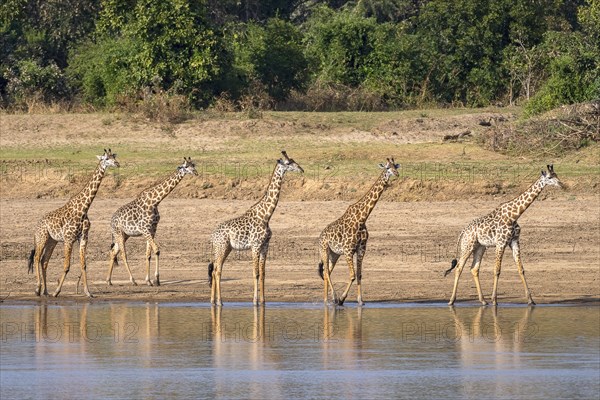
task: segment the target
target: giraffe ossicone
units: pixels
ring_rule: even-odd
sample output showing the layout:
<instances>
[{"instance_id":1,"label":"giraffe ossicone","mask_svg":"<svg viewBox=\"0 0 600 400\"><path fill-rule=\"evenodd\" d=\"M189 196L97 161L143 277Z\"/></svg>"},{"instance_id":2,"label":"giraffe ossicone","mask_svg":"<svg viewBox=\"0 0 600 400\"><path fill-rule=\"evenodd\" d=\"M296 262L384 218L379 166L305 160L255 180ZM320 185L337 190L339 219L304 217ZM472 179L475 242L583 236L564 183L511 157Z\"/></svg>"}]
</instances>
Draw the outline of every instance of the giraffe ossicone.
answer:
<instances>
[{"instance_id":1,"label":"giraffe ossicone","mask_svg":"<svg viewBox=\"0 0 600 400\"><path fill-rule=\"evenodd\" d=\"M47 214L39 221L34 234L34 248L30 254L28 268L30 274L35 268L37 276L36 295L48 294L47 289L46 276L48 264L57 242L64 242L64 269L56 290L53 295L58 297L64 283L66 276L70 269L71 255L74 242L79 240L79 247L81 270L85 294L89 297L93 297L88 288L87 277L86 253L89 231L91 225L87 213L96 195L107 168L120 166L110 148L108 150L104 149L104 154L97 157L99 161L95 170L86 186L63 206Z\"/></svg>"},{"instance_id":2,"label":"giraffe ossicone","mask_svg":"<svg viewBox=\"0 0 600 400\"><path fill-rule=\"evenodd\" d=\"M213 257L208 267L208 281L211 288L211 304L216 305L222 305L221 290L221 276L223 264L232 250L251 250L252 254L254 288L253 303L256 305L265 303L264 283L266 261L270 239L272 234L269 224L270 219L276 209L283 179L286 171L305 172L293 159L289 158L285 150L282 150L282 159L278 159L268 186L264 195L261 199L242 215L224 222L217 226L211 237Z\"/></svg>"},{"instance_id":3,"label":"giraffe ossicone","mask_svg":"<svg viewBox=\"0 0 600 400\"><path fill-rule=\"evenodd\" d=\"M463 269L469 257L473 255L471 270L478 294L479 300L482 305L487 304L483 296L479 279L479 272L483 256L487 247L495 247L495 266L492 299L493 305L497 305L497 289L501 268L502 259L505 248L509 246L512 250L514 260L524 287L527 300L530 305L536 304L533 300L525 278L525 274L521 258L519 241L520 235L520 227L517 220L533 202L546 186L557 186L561 188L565 188L564 184L560 181L554 170L553 165L549 164L546 171L542 170L539 178L524 192L513 200L503 203L489 214L474 220L461 231L457 244L457 258L452 260L451 267L445 272L444 276L448 275L456 267L454 284L452 294L448 304L453 305L456 299L459 279Z\"/></svg>"},{"instance_id":4,"label":"giraffe ossicone","mask_svg":"<svg viewBox=\"0 0 600 400\"><path fill-rule=\"evenodd\" d=\"M198 175L194 163L190 157L184 157L184 162L163 181L144 190L132 201L119 208L113 215L111 221L112 244L110 249L108 274L106 280L108 285L112 285L112 272L115 264L119 264L117 259L120 252L132 284L137 285L133 277L127 261L125 243L129 238L142 236L146 241L146 284L150 286L160 286L159 269L159 263L160 249L154 239L160 218L158 206L163 199L175 188L185 175ZM155 256L155 279L153 283L150 278L150 263L153 252Z\"/></svg>"},{"instance_id":5,"label":"giraffe ossicone","mask_svg":"<svg viewBox=\"0 0 600 400\"><path fill-rule=\"evenodd\" d=\"M357 202L349 207L343 215L324 229L319 238L319 249L320 253L319 274L324 281L324 303L328 303L328 289L330 290L334 304L343 305L352 284L356 279L358 292L357 301L359 305L363 305L361 285L362 273L362 262L365 254L368 237L366 222L385 189L389 184L389 179L393 176L399 177L398 170L401 166L395 163L394 158L387 158L385 164L378 164L383 171L368 192ZM342 254L345 258L349 269L349 281L343 293L338 299L330 277L338 259ZM356 269L354 265L354 257L356 253Z\"/></svg>"}]
</instances>

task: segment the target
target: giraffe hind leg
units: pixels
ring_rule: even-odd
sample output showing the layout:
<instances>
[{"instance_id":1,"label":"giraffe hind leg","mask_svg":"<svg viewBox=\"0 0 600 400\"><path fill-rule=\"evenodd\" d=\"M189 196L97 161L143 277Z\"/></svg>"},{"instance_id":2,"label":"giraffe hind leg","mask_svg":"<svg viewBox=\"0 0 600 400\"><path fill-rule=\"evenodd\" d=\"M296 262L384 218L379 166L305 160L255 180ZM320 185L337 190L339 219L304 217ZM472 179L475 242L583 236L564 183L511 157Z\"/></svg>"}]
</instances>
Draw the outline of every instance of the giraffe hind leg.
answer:
<instances>
[{"instance_id":1,"label":"giraffe hind leg","mask_svg":"<svg viewBox=\"0 0 600 400\"><path fill-rule=\"evenodd\" d=\"M463 253L458 261L455 273L455 277L452 295L448 304L448 305L453 306L457 296L457 290L459 279L465 264L472 252L472 250Z\"/></svg>"},{"instance_id":2,"label":"giraffe hind leg","mask_svg":"<svg viewBox=\"0 0 600 400\"><path fill-rule=\"evenodd\" d=\"M352 284L356 278L356 275L354 265L354 259L353 254L348 254L346 255L346 259L349 269L349 281L343 293L340 297L337 303L337 304L341 306L344 302L349 292L350 288Z\"/></svg>"},{"instance_id":3,"label":"giraffe hind leg","mask_svg":"<svg viewBox=\"0 0 600 400\"><path fill-rule=\"evenodd\" d=\"M213 262L211 286L211 304L215 305L222 306L221 291L220 282L221 284L221 278L222 268L225 261L227 257L231 252L232 248L228 240L227 242L219 243L217 244L213 243L213 257L214 261ZM210 266L208 271L211 271Z\"/></svg>"},{"instance_id":4,"label":"giraffe hind leg","mask_svg":"<svg viewBox=\"0 0 600 400\"><path fill-rule=\"evenodd\" d=\"M480 245L475 248L473 255L473 260L471 270L475 284L477 289L479 300L482 305L488 305L484 298L482 292L479 279L479 272L482 258L485 252L485 247Z\"/></svg>"}]
</instances>

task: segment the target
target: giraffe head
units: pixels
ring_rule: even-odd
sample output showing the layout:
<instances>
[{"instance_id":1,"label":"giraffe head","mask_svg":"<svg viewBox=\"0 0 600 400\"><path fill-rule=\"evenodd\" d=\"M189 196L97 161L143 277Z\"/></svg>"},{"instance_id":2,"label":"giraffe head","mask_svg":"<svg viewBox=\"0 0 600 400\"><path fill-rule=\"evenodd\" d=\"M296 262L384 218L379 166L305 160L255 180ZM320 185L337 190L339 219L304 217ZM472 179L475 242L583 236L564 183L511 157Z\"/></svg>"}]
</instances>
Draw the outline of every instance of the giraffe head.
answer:
<instances>
[{"instance_id":1,"label":"giraffe head","mask_svg":"<svg viewBox=\"0 0 600 400\"><path fill-rule=\"evenodd\" d=\"M118 162L116 160L116 154L112 152L110 148L108 150L104 149L104 154L101 156L97 156L97 157L104 168L111 167L118 167L120 166Z\"/></svg>"},{"instance_id":2,"label":"giraffe head","mask_svg":"<svg viewBox=\"0 0 600 400\"><path fill-rule=\"evenodd\" d=\"M289 158L285 150L281 151L283 158L278 160L278 165L279 165L283 167L283 172L290 171L294 171L303 173L304 172L303 168L296 163L293 159Z\"/></svg>"},{"instance_id":3,"label":"giraffe head","mask_svg":"<svg viewBox=\"0 0 600 400\"><path fill-rule=\"evenodd\" d=\"M395 163L393 157L386 159L386 164L381 163L379 164L380 168L384 169L385 171L385 180L386 184L387 182L391 176L395 176L398 177L399 175L398 170L400 167L400 165Z\"/></svg>"},{"instance_id":4,"label":"giraffe head","mask_svg":"<svg viewBox=\"0 0 600 400\"><path fill-rule=\"evenodd\" d=\"M183 171L185 176L185 174L198 175L198 172L196 171L195 164L190 157L184 157L184 163L178 167L178 170Z\"/></svg>"},{"instance_id":5,"label":"giraffe head","mask_svg":"<svg viewBox=\"0 0 600 400\"><path fill-rule=\"evenodd\" d=\"M541 173L540 180L543 186L557 186L565 190L565 186L559 179L553 168L553 164L549 164L551 165L547 165L548 172L542 170Z\"/></svg>"}]
</instances>

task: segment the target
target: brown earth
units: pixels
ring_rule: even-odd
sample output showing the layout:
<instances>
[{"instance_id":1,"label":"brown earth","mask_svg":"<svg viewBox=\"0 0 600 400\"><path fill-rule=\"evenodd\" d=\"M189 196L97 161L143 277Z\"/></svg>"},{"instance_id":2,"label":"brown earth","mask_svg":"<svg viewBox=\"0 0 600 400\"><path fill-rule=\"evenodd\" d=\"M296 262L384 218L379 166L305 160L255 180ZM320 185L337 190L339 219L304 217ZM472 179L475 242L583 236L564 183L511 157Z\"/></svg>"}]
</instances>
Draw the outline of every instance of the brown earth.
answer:
<instances>
[{"instance_id":1,"label":"brown earth","mask_svg":"<svg viewBox=\"0 0 600 400\"><path fill-rule=\"evenodd\" d=\"M89 213L92 226L87 256L90 287L96 301L118 300L151 301L208 301L207 266L209 259L209 235L219 222L240 214L262 195L279 149L284 148L306 169L305 175L286 175L280 202L271 222L273 233L267 265L266 289L267 301L322 302L323 284L317 273L317 238L322 229L368 189L377 174L376 164L391 153L403 164L402 175L385 194L368 221L370 236L363 272L363 297L366 302L389 301L447 302L452 288L452 276L442 277L455 255L457 235L468 222L514 197L535 180L546 160L512 157L484 150L472 142L442 143L444 136L482 130L480 122L515 118L512 112L462 111L449 115L440 111L386 114L366 113L326 113L268 114L263 120L246 120L235 115L220 119L199 117L181 124L165 126L111 114L0 115L0 299L7 301L41 301L34 295L35 275L27 275L27 258L32 247L32 228L45 213L62 205L83 186L90 173L90 159L97 150L110 146L119 154L121 172L109 172ZM598 146L555 160L558 174L571 188L566 193L548 188L520 219L522 252L528 280L535 301L543 303L570 302L600 302L600 198L598 194ZM192 155L202 172L198 178L187 177L162 204L157 240L161 247L161 287L143 286L145 245L139 237L128 241L128 256L139 286L131 287L123 265L116 266L111 287L105 284L110 237L109 222L113 211L161 177L183 156ZM232 252L223 269L223 301L251 301L253 287L249 254ZM506 250L499 287L500 302L525 303L523 289L510 252ZM47 302L88 301L74 287L80 272L76 256L60 297L41 298ZM48 274L49 290L52 294L62 269L62 248L58 246L51 260ZM485 297L491 296L493 251L485 253L481 275ZM475 300L476 293L470 273L465 269L459 286L458 301ZM342 290L348 277L348 269L341 261L332 275L337 289ZM231 163L247 169L232 172L221 169ZM355 286L350 293L349 302L356 300Z\"/></svg>"}]
</instances>

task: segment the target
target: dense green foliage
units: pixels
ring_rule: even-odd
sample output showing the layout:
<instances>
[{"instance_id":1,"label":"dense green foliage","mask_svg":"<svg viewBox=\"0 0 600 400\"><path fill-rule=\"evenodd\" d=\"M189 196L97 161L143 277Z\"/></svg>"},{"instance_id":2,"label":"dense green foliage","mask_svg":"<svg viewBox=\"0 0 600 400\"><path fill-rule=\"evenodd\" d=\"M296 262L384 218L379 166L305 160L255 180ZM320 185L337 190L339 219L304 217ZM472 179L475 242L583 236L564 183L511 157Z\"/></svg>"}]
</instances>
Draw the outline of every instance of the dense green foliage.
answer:
<instances>
[{"instance_id":1,"label":"dense green foliage","mask_svg":"<svg viewBox=\"0 0 600 400\"><path fill-rule=\"evenodd\" d=\"M190 105L203 108L218 98L227 98L234 104L244 98L267 97L262 107L333 108L332 98L354 96L364 109L409 107L427 104L482 106L492 104L525 104L528 114L540 113L555 106L600 98L600 0L357 0L72 0L54 1L32 0L4 0L0 5L0 106L23 109L35 102L112 106L144 100L144 93L185 97ZM375 101L360 101L361 96Z\"/></svg>"}]
</instances>

